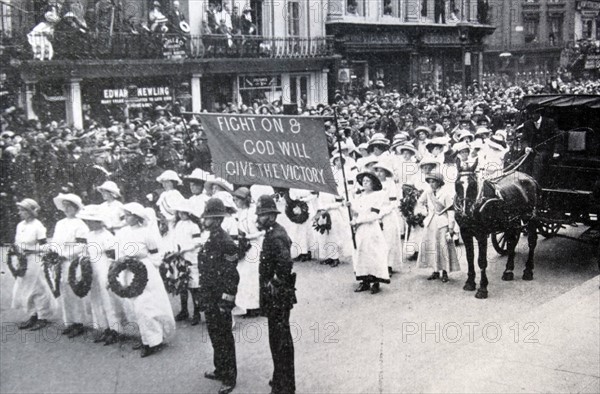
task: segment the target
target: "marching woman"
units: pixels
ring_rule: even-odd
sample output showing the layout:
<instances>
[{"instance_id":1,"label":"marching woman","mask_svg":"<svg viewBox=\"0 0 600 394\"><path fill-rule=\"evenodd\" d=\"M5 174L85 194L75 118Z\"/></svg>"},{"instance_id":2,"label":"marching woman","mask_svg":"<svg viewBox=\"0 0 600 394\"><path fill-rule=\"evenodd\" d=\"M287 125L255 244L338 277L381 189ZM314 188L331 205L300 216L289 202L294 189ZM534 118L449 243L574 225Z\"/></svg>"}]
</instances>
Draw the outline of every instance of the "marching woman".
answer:
<instances>
[{"instance_id":1,"label":"marching woman","mask_svg":"<svg viewBox=\"0 0 600 394\"><path fill-rule=\"evenodd\" d=\"M62 308L63 321L66 326L62 333L71 339L84 333L84 322L90 321L89 310L90 306L88 297L79 298L73 291L68 281L68 271L73 259L77 257L83 250L87 241L86 239L89 229L82 220L76 217L77 213L84 207L80 197L74 194L60 194L53 199L56 208L64 212L66 217L57 222L53 235L52 243L47 246L55 246L59 255L64 259L61 265L61 277L59 302Z\"/></svg>"},{"instance_id":2,"label":"marching woman","mask_svg":"<svg viewBox=\"0 0 600 394\"><path fill-rule=\"evenodd\" d=\"M181 185L182 181L174 170L167 170L158 177L156 179L162 186L164 190L160 195L156 204L159 208L159 211L167 226L166 233L174 227L176 216L173 206L178 202L184 199L181 193L176 189L176 185Z\"/></svg>"},{"instance_id":3,"label":"marching woman","mask_svg":"<svg viewBox=\"0 0 600 394\"><path fill-rule=\"evenodd\" d=\"M233 192L233 197L238 209L237 213L239 230L240 254L241 258L237 266L240 279L238 286L238 290L235 301L238 308L249 317L259 315L259 259L262 243L264 236L264 231L259 231L256 225L256 221L255 208L251 205L252 199L250 189L242 187Z\"/></svg>"},{"instance_id":4,"label":"marching woman","mask_svg":"<svg viewBox=\"0 0 600 394\"><path fill-rule=\"evenodd\" d=\"M428 214L424 221L425 229L420 247L417 265L421 268L433 268L433 273L428 277L428 281L441 278L442 282L449 282L448 273L460 270L457 254L453 240L455 223L453 207L454 195L452 189L443 187L445 183L442 174L438 172L433 172L425 176L426 181L431 187L420 197L419 202L427 206Z\"/></svg>"},{"instance_id":5,"label":"marching woman","mask_svg":"<svg viewBox=\"0 0 600 394\"><path fill-rule=\"evenodd\" d=\"M237 216L236 217L237 208L231 193L226 191L218 191L213 194L213 197L218 199L222 201L225 207L226 211L226 215L223 220L221 227L232 237L234 241L237 240L239 234Z\"/></svg>"},{"instance_id":6,"label":"marching woman","mask_svg":"<svg viewBox=\"0 0 600 394\"><path fill-rule=\"evenodd\" d=\"M92 285L90 291L90 299L94 328L102 331L101 335L94 339L95 343L104 342L105 346L118 342L118 333L125 316L122 301L113 293L108 290L108 273L110 265L115 256L115 238L107 228L107 224L110 220L106 215L102 206L94 205L87 205L76 216L83 220L90 230L87 236L87 246L81 254L90 259L92 270Z\"/></svg>"},{"instance_id":7,"label":"marching woman","mask_svg":"<svg viewBox=\"0 0 600 394\"><path fill-rule=\"evenodd\" d=\"M372 294L380 292L380 283L390 283L388 267L388 247L382 230L380 226L380 210L386 196L381 192L382 186L376 175L370 172L362 172L357 175L357 182L362 186L363 190L352 203L353 218L351 223L356 229L356 239L357 247L354 251L353 258L354 272L357 280L362 281L354 292L362 292L370 289Z\"/></svg>"},{"instance_id":8,"label":"marching woman","mask_svg":"<svg viewBox=\"0 0 600 394\"><path fill-rule=\"evenodd\" d=\"M195 168L192 173L184 178L189 181L190 190L192 194L189 199L190 203L194 206L195 211L198 218L203 213L206 203L212 195L212 188L205 187L206 182L212 179L213 175L198 168Z\"/></svg>"},{"instance_id":9,"label":"marching woman","mask_svg":"<svg viewBox=\"0 0 600 394\"><path fill-rule=\"evenodd\" d=\"M107 181L96 188L101 194L104 201L100 206L104 212L105 218L105 224L108 230L114 233L117 230L125 225L122 218L124 214L122 202L117 199L121 198L120 190L116 183L111 181Z\"/></svg>"},{"instance_id":10,"label":"marching woman","mask_svg":"<svg viewBox=\"0 0 600 394\"><path fill-rule=\"evenodd\" d=\"M393 172L392 167L388 166L386 161L383 160L374 165L374 171L382 185L382 189L380 193L384 194L385 196L382 202L380 216L383 227L383 231L388 247L388 270L391 276L395 265L400 264L402 260L401 233L400 223L399 200L396 185L393 179Z\"/></svg>"},{"instance_id":11,"label":"marching woman","mask_svg":"<svg viewBox=\"0 0 600 394\"><path fill-rule=\"evenodd\" d=\"M31 316L28 320L18 325L19 329L39 330L48 325L48 320L53 316L53 298L43 282L41 266L39 259L39 247L46 243L46 229L37 218L40 208L36 201L32 199L25 199L17 204L19 216L23 220L17 225L14 246L18 253L24 255L27 261L27 268L24 275L16 278L13 289L12 308L21 310Z\"/></svg>"},{"instance_id":12,"label":"marching woman","mask_svg":"<svg viewBox=\"0 0 600 394\"><path fill-rule=\"evenodd\" d=\"M190 267L190 278L188 284L188 289L192 296L192 300L194 308L191 324L194 326L200 324L199 295L199 276L197 260L197 252L200 247L201 232L199 226L192 220L192 216L197 212L196 207L188 200L181 200L173 207L176 211L177 215L175 226L170 235L168 248L169 252L181 255L186 260L192 263ZM184 291L180 294L181 310L175 317L175 321L183 321L189 319L188 306L188 292Z\"/></svg>"},{"instance_id":13,"label":"marching woman","mask_svg":"<svg viewBox=\"0 0 600 394\"><path fill-rule=\"evenodd\" d=\"M156 227L146 209L141 204L133 202L124 205L126 226L117 232L117 264L123 264L123 258L130 257L138 259L142 262L147 272L147 284L140 295L132 298L133 307L136 323L139 328L142 342L133 349L141 348L141 357L147 357L159 350L160 346L170 335L175 329L175 322L170 302L158 269L160 262L158 251L159 234L157 234Z\"/></svg>"}]
</instances>

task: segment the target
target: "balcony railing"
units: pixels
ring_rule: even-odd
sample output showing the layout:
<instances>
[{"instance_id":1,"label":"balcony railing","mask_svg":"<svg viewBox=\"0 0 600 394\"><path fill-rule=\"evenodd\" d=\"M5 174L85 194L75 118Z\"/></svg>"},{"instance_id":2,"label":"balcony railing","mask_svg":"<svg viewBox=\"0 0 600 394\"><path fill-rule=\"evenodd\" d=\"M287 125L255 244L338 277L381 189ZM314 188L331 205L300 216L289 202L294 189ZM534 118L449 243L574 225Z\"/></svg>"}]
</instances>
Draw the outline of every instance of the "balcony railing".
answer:
<instances>
[{"instance_id":1,"label":"balcony railing","mask_svg":"<svg viewBox=\"0 0 600 394\"><path fill-rule=\"evenodd\" d=\"M513 51L534 50L547 50L554 49L554 50L563 48L566 46L566 42L562 41L556 41L554 44L550 43L534 43L534 42L522 44L504 45L486 45L485 48L486 51L500 51L509 52Z\"/></svg>"},{"instance_id":2,"label":"balcony railing","mask_svg":"<svg viewBox=\"0 0 600 394\"><path fill-rule=\"evenodd\" d=\"M75 35L73 33L56 32L50 37L40 34L29 34L27 46L33 51L32 58L39 60L79 60L148 59L253 58L285 59L290 58L311 58L333 55L333 37L296 37L278 38L258 36L204 35L195 36L174 34L141 34L123 33L113 34L91 33Z\"/></svg>"}]
</instances>

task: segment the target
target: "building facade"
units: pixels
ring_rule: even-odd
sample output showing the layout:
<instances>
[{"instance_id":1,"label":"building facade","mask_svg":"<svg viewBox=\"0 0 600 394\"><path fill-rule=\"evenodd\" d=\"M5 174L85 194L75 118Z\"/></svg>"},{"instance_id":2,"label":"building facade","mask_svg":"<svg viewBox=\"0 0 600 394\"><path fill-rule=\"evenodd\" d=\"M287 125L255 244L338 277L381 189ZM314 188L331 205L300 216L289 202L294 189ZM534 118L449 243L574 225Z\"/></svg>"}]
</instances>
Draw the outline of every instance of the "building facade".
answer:
<instances>
[{"instance_id":1,"label":"building facade","mask_svg":"<svg viewBox=\"0 0 600 394\"><path fill-rule=\"evenodd\" d=\"M345 89L356 89L372 85L392 89L409 90L414 83L428 84L441 90L450 84L460 82L465 86L482 77L482 66L483 38L495 29L489 24L486 12L488 7L487 2L480 0L454 0L450 1L428 0L330 0L327 22L327 33L335 37L336 51L342 55L342 60L336 74L332 74L331 78L337 81L337 87Z\"/></svg>"},{"instance_id":2,"label":"building facade","mask_svg":"<svg viewBox=\"0 0 600 394\"><path fill-rule=\"evenodd\" d=\"M3 60L10 68L5 77L13 88L16 102L25 108L30 119L49 114L54 118L60 118L61 113L74 127L83 127L84 113L119 118L137 116L138 112L169 104L193 112L221 110L228 104L264 106L277 100L291 107L306 107L328 102L328 75L338 59L333 53L333 40L326 36L324 12L327 8L325 0L316 0L322 9L302 0L168 0L155 1L122 0L118 3L110 0L72 0L55 4L33 0L22 0L3 17L4 23L11 25L11 34L3 37ZM50 24L53 30L50 36L43 29Z\"/></svg>"}]
</instances>

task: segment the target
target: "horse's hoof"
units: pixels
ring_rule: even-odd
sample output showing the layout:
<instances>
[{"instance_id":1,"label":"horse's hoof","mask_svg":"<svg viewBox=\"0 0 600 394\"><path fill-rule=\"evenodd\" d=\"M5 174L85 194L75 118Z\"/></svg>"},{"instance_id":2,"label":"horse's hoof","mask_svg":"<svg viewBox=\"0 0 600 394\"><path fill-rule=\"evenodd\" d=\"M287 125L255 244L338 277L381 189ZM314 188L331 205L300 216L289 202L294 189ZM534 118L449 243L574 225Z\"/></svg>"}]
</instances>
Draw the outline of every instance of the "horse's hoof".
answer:
<instances>
[{"instance_id":1,"label":"horse's hoof","mask_svg":"<svg viewBox=\"0 0 600 394\"><path fill-rule=\"evenodd\" d=\"M524 271L522 279L526 281L532 281L533 279L533 272L531 271Z\"/></svg>"},{"instance_id":2,"label":"horse's hoof","mask_svg":"<svg viewBox=\"0 0 600 394\"><path fill-rule=\"evenodd\" d=\"M514 280L514 273L512 272L504 272L502 276L502 280L505 281L510 281Z\"/></svg>"},{"instance_id":3,"label":"horse's hoof","mask_svg":"<svg viewBox=\"0 0 600 394\"><path fill-rule=\"evenodd\" d=\"M463 287L463 290L468 291L475 291L476 289L476 284L472 282L467 281Z\"/></svg>"},{"instance_id":4,"label":"horse's hoof","mask_svg":"<svg viewBox=\"0 0 600 394\"><path fill-rule=\"evenodd\" d=\"M480 299L487 299L488 297L488 291L480 288L475 295L475 298Z\"/></svg>"}]
</instances>

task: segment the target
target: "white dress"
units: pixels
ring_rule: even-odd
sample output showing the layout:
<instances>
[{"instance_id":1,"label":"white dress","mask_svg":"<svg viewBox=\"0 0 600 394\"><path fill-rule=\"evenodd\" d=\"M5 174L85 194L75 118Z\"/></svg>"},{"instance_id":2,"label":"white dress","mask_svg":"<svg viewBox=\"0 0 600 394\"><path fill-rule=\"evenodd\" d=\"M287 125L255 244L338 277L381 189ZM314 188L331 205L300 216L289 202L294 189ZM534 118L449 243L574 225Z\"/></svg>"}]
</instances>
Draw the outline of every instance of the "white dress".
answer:
<instances>
[{"instance_id":1,"label":"white dress","mask_svg":"<svg viewBox=\"0 0 600 394\"><path fill-rule=\"evenodd\" d=\"M41 264L41 256L36 253L27 254L27 270L24 276L16 278L13 288L13 294L11 308L23 310L29 317L37 313L38 319L50 319L53 315L53 311L56 307L55 302L45 282L43 271ZM20 252L38 250L39 246L39 241L46 239L46 229L39 220L35 219L31 221L22 221L17 225L15 237L15 244Z\"/></svg>"},{"instance_id":2,"label":"white dress","mask_svg":"<svg viewBox=\"0 0 600 394\"><path fill-rule=\"evenodd\" d=\"M314 247L314 232L312 228L312 223L310 219L316 214L314 201L316 196L308 190L298 189L290 189L289 194L291 199L303 201L308 205L308 220L303 223L297 223L291 222L288 234L293 243L298 251L298 254L306 254L312 251ZM285 215L285 211L281 212Z\"/></svg>"},{"instance_id":3,"label":"white dress","mask_svg":"<svg viewBox=\"0 0 600 394\"><path fill-rule=\"evenodd\" d=\"M159 208L159 211L165 219L167 223L169 231L172 229L175 223L176 216L176 212L173 208L174 204L177 202L185 199L177 189L173 189L166 191L162 192L156 204Z\"/></svg>"},{"instance_id":4,"label":"white dress","mask_svg":"<svg viewBox=\"0 0 600 394\"><path fill-rule=\"evenodd\" d=\"M115 238L108 230L104 229L98 231L90 231L87 236L87 246L84 252L90 259L92 263L93 275L92 286L89 294L91 306L94 328L103 330L108 328L122 333L121 326L126 320L126 316L124 304L121 298L108 289L108 272L112 261L106 254L107 251L114 250L115 246Z\"/></svg>"},{"instance_id":5,"label":"white dress","mask_svg":"<svg viewBox=\"0 0 600 394\"><path fill-rule=\"evenodd\" d=\"M105 225L110 229L123 227L124 223L123 218L124 214L123 203L117 200L111 202L105 201L100 206L106 218Z\"/></svg>"},{"instance_id":6,"label":"white dress","mask_svg":"<svg viewBox=\"0 0 600 394\"><path fill-rule=\"evenodd\" d=\"M142 294L132 299L135 321L139 329L143 345L156 346L168 339L175 329L175 322L171 305L161 277L158 268L161 262L157 252L151 255L150 251L156 250L159 237L156 230L148 226L127 226L118 231L116 236L118 245L117 258L130 257L139 258L146 268L148 273L148 282Z\"/></svg>"},{"instance_id":7,"label":"white dress","mask_svg":"<svg viewBox=\"0 0 600 394\"><path fill-rule=\"evenodd\" d=\"M388 252L388 267L393 268L402 263L402 251L400 218L399 201L395 182L391 179L387 179L383 184L383 189L381 192L386 196L382 204L380 213L384 236L389 247Z\"/></svg>"},{"instance_id":8,"label":"white dress","mask_svg":"<svg viewBox=\"0 0 600 394\"><path fill-rule=\"evenodd\" d=\"M372 192L368 193L362 192L353 202L352 208L359 214L355 219L360 224L357 228L356 233L357 250L354 250L353 261L355 275L357 280L372 282L377 282L390 283L387 261L388 251L388 246L384 235L379 223L379 211L386 196L380 192Z\"/></svg>"},{"instance_id":9,"label":"white dress","mask_svg":"<svg viewBox=\"0 0 600 394\"><path fill-rule=\"evenodd\" d=\"M321 233L315 230L315 237L318 248L318 252L317 259L323 261L329 259L333 259L350 260L352 253L352 235L348 217L347 208L343 204L344 199L340 196L336 196L330 193L320 192L316 201L316 210L328 213L331 220L331 229L327 232Z\"/></svg>"},{"instance_id":10,"label":"white dress","mask_svg":"<svg viewBox=\"0 0 600 394\"><path fill-rule=\"evenodd\" d=\"M168 250L170 252L177 252L181 250L196 249L200 244L200 229L197 224L190 220L179 220L175 225L174 229L170 233L169 239L170 239ZM199 276L197 255L199 251L195 250L184 252L183 258L191 263L190 270L190 279L188 284L188 288L199 288Z\"/></svg>"},{"instance_id":11,"label":"white dress","mask_svg":"<svg viewBox=\"0 0 600 394\"><path fill-rule=\"evenodd\" d=\"M238 307L246 310L259 309L259 259L264 236L259 237L248 241L250 244L250 248L239 262L237 268L240 278L235 302ZM259 231L256 226L256 221L255 206L250 206L250 208L242 209L238 210L238 220L239 230L244 232L247 236L255 234Z\"/></svg>"},{"instance_id":12,"label":"white dress","mask_svg":"<svg viewBox=\"0 0 600 394\"><path fill-rule=\"evenodd\" d=\"M62 272L60 284L60 292L59 303L62 309L63 323L68 326L77 323L83 324L88 323L92 323L91 314L91 308L89 297L80 298L74 294L68 282L68 273L71 262L81 253L84 248L89 229L81 219L75 218L65 218L56 223L52 241L48 245L52 250L56 251L65 258L61 265Z\"/></svg>"}]
</instances>

